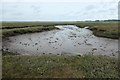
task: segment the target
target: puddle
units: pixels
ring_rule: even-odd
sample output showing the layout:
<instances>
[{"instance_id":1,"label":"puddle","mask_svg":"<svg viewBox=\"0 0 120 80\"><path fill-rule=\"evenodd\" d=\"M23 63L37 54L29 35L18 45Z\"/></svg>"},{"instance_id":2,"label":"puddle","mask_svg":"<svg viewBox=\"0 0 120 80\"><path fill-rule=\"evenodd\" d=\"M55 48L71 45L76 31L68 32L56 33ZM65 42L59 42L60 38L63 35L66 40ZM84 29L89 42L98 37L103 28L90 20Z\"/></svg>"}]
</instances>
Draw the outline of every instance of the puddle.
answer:
<instances>
[{"instance_id":1,"label":"puddle","mask_svg":"<svg viewBox=\"0 0 120 80\"><path fill-rule=\"evenodd\" d=\"M73 25L59 25L55 27L57 27L61 29L59 30L54 30L40 33L36 33L26 34L10 37L9 38L8 40L3 41L3 49L7 51L16 53L29 55L32 54L57 54L76 55L81 54L79 55L85 54L89 54L89 53L106 55L113 56L117 56L118 54L118 40L115 40L106 38L102 38L94 36L91 31L85 28L78 28L77 26Z\"/></svg>"}]
</instances>

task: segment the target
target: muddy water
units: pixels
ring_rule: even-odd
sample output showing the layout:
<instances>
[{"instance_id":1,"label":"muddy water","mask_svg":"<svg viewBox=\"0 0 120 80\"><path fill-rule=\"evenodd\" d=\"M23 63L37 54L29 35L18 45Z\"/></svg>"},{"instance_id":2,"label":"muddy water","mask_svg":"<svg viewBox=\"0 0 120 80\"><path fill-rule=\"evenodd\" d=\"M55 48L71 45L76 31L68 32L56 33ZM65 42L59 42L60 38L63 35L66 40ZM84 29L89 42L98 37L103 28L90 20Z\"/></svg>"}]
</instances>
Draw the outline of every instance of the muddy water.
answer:
<instances>
[{"instance_id":1,"label":"muddy water","mask_svg":"<svg viewBox=\"0 0 120 80\"><path fill-rule=\"evenodd\" d=\"M10 39L3 41L3 49L12 52L22 54L29 54L27 55L34 54L63 54L72 55L76 55L81 54L79 55L85 54L89 54L89 53L106 55L113 56L117 56L118 52L118 40L116 40L104 38L97 37L92 34L92 31L89 30L85 28L78 28L77 26L71 25L60 25L55 27L61 28L59 29L61 30L46 31L48 32L36 33L27 34L11 37L8 38Z\"/></svg>"}]
</instances>

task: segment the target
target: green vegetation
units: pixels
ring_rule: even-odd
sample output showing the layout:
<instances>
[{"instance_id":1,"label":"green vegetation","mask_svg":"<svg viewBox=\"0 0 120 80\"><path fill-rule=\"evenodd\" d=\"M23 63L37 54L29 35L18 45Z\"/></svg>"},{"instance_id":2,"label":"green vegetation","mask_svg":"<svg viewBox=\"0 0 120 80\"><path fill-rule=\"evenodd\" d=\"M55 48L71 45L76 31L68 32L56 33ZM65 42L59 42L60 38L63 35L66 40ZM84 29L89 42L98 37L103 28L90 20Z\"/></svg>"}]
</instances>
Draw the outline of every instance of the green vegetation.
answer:
<instances>
[{"instance_id":1,"label":"green vegetation","mask_svg":"<svg viewBox=\"0 0 120 80\"><path fill-rule=\"evenodd\" d=\"M7 29L3 29L2 34L4 39L4 37L7 37L12 36L20 34L31 33L40 32L47 31L55 29L58 29L52 26L47 27L43 27L39 26L41 27L37 26L39 27L35 27L25 28L21 28Z\"/></svg>"},{"instance_id":2,"label":"green vegetation","mask_svg":"<svg viewBox=\"0 0 120 80\"><path fill-rule=\"evenodd\" d=\"M110 38L114 39L118 39L119 38L119 34L118 23L116 22L112 22L110 23L107 22L103 23L94 23L93 22L94 26L91 24L93 26L90 26L90 30L92 30L94 35L100 37Z\"/></svg>"},{"instance_id":3,"label":"green vegetation","mask_svg":"<svg viewBox=\"0 0 120 80\"><path fill-rule=\"evenodd\" d=\"M118 72L119 68L117 64L118 64L118 60L115 58L110 57L106 56L89 55L77 56L72 56L58 55L54 55L51 54L47 55L43 55L39 56L31 55L33 56L25 55L4 55L3 58L3 74L3 78L118 78Z\"/></svg>"},{"instance_id":4,"label":"green vegetation","mask_svg":"<svg viewBox=\"0 0 120 80\"><path fill-rule=\"evenodd\" d=\"M99 37L103 37L115 39L118 39L119 37L118 32L119 34L118 26L118 22L3 22L2 25L2 27L1 27L3 31L3 37L10 36L21 33L23 34L24 33L39 32L43 31L45 29L41 30L41 29L46 27L50 29L50 30L52 29L48 27L50 26L61 25L77 25L79 27L84 27L89 26L89 29L93 31L93 34ZM53 27L52 28L53 30Z\"/></svg>"},{"instance_id":5,"label":"green vegetation","mask_svg":"<svg viewBox=\"0 0 120 80\"><path fill-rule=\"evenodd\" d=\"M91 54L80 56L81 55L75 56L56 55L48 54L50 55L39 55L41 56L33 55L20 55L9 52L3 52L3 59L2 57L3 63L3 78L47 78L51 77L56 78L57 77L66 78L64 77L71 78L118 78L118 71L120 70L118 66L118 62L117 58L107 57L109 56L95 55L91 55ZM55 29L58 29L53 26L58 25L76 25L79 27L84 27L89 26L89 29L93 31L94 35L102 37L112 38L113 39L117 39L119 38L118 33L118 22L3 22L2 26L0 30L3 34L2 37L4 38L20 34L38 32L47 31Z\"/></svg>"}]
</instances>

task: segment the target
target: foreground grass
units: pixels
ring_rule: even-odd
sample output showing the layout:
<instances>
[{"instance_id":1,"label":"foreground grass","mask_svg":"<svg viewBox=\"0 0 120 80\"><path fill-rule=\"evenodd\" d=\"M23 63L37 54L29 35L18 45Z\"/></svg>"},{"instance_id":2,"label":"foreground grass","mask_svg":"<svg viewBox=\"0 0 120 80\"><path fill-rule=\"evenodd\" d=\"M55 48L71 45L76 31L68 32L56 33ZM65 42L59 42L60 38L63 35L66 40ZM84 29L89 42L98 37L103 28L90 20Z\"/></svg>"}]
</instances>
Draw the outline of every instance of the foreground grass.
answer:
<instances>
[{"instance_id":1,"label":"foreground grass","mask_svg":"<svg viewBox=\"0 0 120 80\"><path fill-rule=\"evenodd\" d=\"M119 37L118 22L3 22L2 25L2 27L1 27L3 31L3 36L5 37L9 35L9 36L14 35L20 33L21 35L21 33L25 34L24 33L36 32L40 32L43 30L38 29L38 27L45 28L45 27L49 28L49 26L62 25L77 25L79 27L84 27L89 26L89 29L92 30L94 35L100 37L110 38L114 39L118 39ZM34 30L29 30L32 28ZM8 34L9 33L11 34Z\"/></svg>"},{"instance_id":2,"label":"foreground grass","mask_svg":"<svg viewBox=\"0 0 120 80\"><path fill-rule=\"evenodd\" d=\"M54 55L50 54L52 55L44 55L38 56L32 55L34 56L22 55L5 55L4 54L3 59L3 78L118 78L118 62L116 58L113 58L105 56L90 55L78 56L72 56L58 55Z\"/></svg>"}]
</instances>

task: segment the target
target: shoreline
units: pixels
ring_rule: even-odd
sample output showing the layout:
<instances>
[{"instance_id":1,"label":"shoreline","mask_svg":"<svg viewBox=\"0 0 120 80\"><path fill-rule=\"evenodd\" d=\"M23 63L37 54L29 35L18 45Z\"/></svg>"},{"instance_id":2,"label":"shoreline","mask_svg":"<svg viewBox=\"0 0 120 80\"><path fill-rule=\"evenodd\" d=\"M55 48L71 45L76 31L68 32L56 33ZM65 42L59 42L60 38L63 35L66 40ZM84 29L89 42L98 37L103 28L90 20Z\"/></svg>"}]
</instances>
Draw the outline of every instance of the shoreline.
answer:
<instances>
[{"instance_id":1,"label":"shoreline","mask_svg":"<svg viewBox=\"0 0 120 80\"><path fill-rule=\"evenodd\" d=\"M13 36L18 34L33 33L39 32L48 31L56 29L54 26L59 25L74 25L80 28L83 28L87 26L89 27L88 29L94 32L93 33L93 34L98 37L108 38L115 39L119 39L119 35L117 34L119 34L118 25L119 22L108 22L110 23L104 22L105 23L99 22L9 22L11 23L7 22L3 22L2 25L3 25L1 31L2 29L3 35L2 37L4 38L5 37Z\"/></svg>"}]
</instances>

